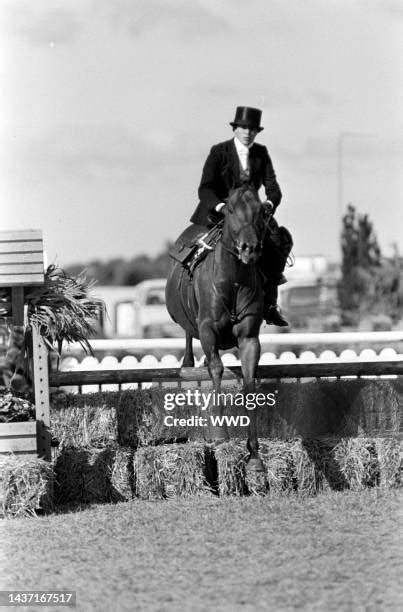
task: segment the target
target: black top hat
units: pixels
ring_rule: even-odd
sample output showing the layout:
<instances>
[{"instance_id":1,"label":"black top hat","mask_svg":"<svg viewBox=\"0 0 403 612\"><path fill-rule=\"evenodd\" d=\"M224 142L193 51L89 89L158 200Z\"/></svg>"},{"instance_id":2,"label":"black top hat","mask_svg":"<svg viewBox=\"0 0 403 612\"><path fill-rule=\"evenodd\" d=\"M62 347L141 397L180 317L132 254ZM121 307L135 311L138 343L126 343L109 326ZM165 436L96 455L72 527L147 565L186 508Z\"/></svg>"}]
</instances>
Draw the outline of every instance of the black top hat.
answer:
<instances>
[{"instance_id":1,"label":"black top hat","mask_svg":"<svg viewBox=\"0 0 403 612\"><path fill-rule=\"evenodd\" d=\"M230 123L231 126L236 127L248 127L253 128L258 130L258 132L262 131L264 128L260 126L262 111L258 109L249 107L237 106L234 121Z\"/></svg>"}]
</instances>

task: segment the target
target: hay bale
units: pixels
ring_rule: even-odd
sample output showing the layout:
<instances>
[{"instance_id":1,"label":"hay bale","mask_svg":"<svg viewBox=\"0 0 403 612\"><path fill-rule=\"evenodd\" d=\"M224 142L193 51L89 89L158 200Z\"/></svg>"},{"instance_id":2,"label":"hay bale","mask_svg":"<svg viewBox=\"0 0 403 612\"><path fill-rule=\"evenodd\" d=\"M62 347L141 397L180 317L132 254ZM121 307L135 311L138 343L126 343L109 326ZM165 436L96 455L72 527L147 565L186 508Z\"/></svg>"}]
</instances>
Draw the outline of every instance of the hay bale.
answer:
<instances>
[{"instance_id":1,"label":"hay bale","mask_svg":"<svg viewBox=\"0 0 403 612\"><path fill-rule=\"evenodd\" d=\"M350 412L357 424L356 435L364 435L367 437L389 437L394 436L399 433L401 406L401 402L396 381L384 380L366 382L366 384L362 386L352 402Z\"/></svg>"},{"instance_id":2,"label":"hay bale","mask_svg":"<svg viewBox=\"0 0 403 612\"><path fill-rule=\"evenodd\" d=\"M367 486L373 486L376 482L376 477L377 467L374 455L374 444L373 440L364 438L346 438L339 441L335 445L332 452L334 463L338 466L340 478L345 480L346 488L354 490L361 490Z\"/></svg>"},{"instance_id":3,"label":"hay bale","mask_svg":"<svg viewBox=\"0 0 403 612\"><path fill-rule=\"evenodd\" d=\"M51 412L51 430L52 438L58 441L60 447L87 447L104 446L117 441L117 419L116 410L114 407L103 404L96 406L86 404L82 406L70 407L65 406Z\"/></svg>"},{"instance_id":4,"label":"hay bale","mask_svg":"<svg viewBox=\"0 0 403 612\"><path fill-rule=\"evenodd\" d=\"M133 497L133 478L132 463L133 451L129 449L123 449L115 447L108 447L103 449L95 448L64 448L57 458L55 465L56 480L57 484L55 488L55 499L58 504L73 503L104 503L120 501L125 501Z\"/></svg>"},{"instance_id":5,"label":"hay bale","mask_svg":"<svg viewBox=\"0 0 403 612\"><path fill-rule=\"evenodd\" d=\"M239 496L247 494L246 477L246 464L249 453L246 449L245 440L232 440L220 444L214 448L215 457L217 464L217 469L218 491L220 496L226 496L231 495Z\"/></svg>"},{"instance_id":6,"label":"hay bale","mask_svg":"<svg viewBox=\"0 0 403 612\"><path fill-rule=\"evenodd\" d=\"M274 406L263 407L263 416L258 409L259 428L262 438L291 439L298 437L316 439L322 438L351 437L360 435L368 437L393 436L398 434L401 419L402 403L399 393L399 382L394 380L368 380L364 379L348 380L330 380L298 382L283 381L275 384L262 381L258 388L261 393L275 392L276 401Z\"/></svg>"},{"instance_id":7,"label":"hay bale","mask_svg":"<svg viewBox=\"0 0 403 612\"><path fill-rule=\"evenodd\" d=\"M294 489L294 473L292 469L292 457L288 443L281 440L259 440L259 453L265 468L265 473L247 471L246 467L249 456L244 440L232 440L221 444L215 448L215 455L217 463L218 483L218 491L221 496L234 495L239 496L249 494L262 496L269 492L290 491Z\"/></svg>"},{"instance_id":8,"label":"hay bale","mask_svg":"<svg viewBox=\"0 0 403 612\"><path fill-rule=\"evenodd\" d=\"M179 496L204 495L212 494L212 490L206 476L205 447L203 443L194 443L164 445L153 447L147 447L139 448L135 454L134 463L134 468L136 487L136 495L143 499L161 499Z\"/></svg>"},{"instance_id":9,"label":"hay bale","mask_svg":"<svg viewBox=\"0 0 403 612\"><path fill-rule=\"evenodd\" d=\"M281 440L262 440L259 445L259 452L266 470L266 476L268 485L270 492L292 492L295 488L295 476L293 468L293 456L291 452L291 446L289 442L285 442Z\"/></svg>"},{"instance_id":10,"label":"hay bale","mask_svg":"<svg viewBox=\"0 0 403 612\"><path fill-rule=\"evenodd\" d=\"M315 494L319 488L318 470L315 466L315 460L320 461L320 451L317 441L313 440L303 440L300 438L290 441L284 441L289 450L291 463L292 477L295 489L300 493L311 494Z\"/></svg>"},{"instance_id":11,"label":"hay bale","mask_svg":"<svg viewBox=\"0 0 403 612\"><path fill-rule=\"evenodd\" d=\"M246 470L246 475L245 482L247 490L250 495L257 496L264 496L268 494L269 490L269 486L267 478L266 473L261 471L250 471Z\"/></svg>"},{"instance_id":12,"label":"hay bale","mask_svg":"<svg viewBox=\"0 0 403 612\"><path fill-rule=\"evenodd\" d=\"M0 516L16 516L35 515L38 510L48 512L53 509L53 494L54 472L50 463L38 458L27 459L9 454L0 458Z\"/></svg>"},{"instance_id":13,"label":"hay bale","mask_svg":"<svg viewBox=\"0 0 403 612\"><path fill-rule=\"evenodd\" d=\"M375 450L377 457L379 469L378 476L378 482L379 486L388 488L402 485L401 484L401 452L400 454L401 441L396 439L378 438L375 441Z\"/></svg>"}]
</instances>

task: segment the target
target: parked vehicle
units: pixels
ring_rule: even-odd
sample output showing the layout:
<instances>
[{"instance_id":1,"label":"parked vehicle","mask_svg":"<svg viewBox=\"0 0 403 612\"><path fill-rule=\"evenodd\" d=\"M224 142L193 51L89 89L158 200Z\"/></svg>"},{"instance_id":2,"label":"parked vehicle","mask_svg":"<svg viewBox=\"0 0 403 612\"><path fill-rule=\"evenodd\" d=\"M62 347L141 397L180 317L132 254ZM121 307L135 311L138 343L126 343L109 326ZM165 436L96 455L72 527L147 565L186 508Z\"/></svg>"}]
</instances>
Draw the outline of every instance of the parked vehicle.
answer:
<instances>
[{"instance_id":1,"label":"parked vehicle","mask_svg":"<svg viewBox=\"0 0 403 612\"><path fill-rule=\"evenodd\" d=\"M92 292L94 296L103 300L105 305L99 316L99 328L97 332L98 337L109 338L144 338L167 337L179 337L183 335L182 331L172 320L167 311L165 303L165 289L166 279L150 279L133 286L95 286Z\"/></svg>"},{"instance_id":2,"label":"parked vehicle","mask_svg":"<svg viewBox=\"0 0 403 612\"><path fill-rule=\"evenodd\" d=\"M341 320L337 289L337 281L333 279L324 281L319 279L315 281L291 281L280 287L279 300L279 304L284 311L291 324L291 330L303 330L319 332L322 331L340 331Z\"/></svg>"}]
</instances>

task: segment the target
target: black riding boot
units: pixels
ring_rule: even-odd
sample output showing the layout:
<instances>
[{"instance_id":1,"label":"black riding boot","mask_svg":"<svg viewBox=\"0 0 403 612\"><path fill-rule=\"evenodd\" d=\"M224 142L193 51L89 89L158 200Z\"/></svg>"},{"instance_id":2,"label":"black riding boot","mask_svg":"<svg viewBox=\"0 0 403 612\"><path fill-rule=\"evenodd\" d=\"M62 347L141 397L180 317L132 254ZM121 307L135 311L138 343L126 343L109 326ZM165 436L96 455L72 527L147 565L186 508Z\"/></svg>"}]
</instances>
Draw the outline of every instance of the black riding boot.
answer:
<instances>
[{"instance_id":1,"label":"black riding boot","mask_svg":"<svg viewBox=\"0 0 403 612\"><path fill-rule=\"evenodd\" d=\"M288 326L289 324L286 319L282 316L281 312L277 304L278 292L278 286L271 283L267 283L264 289L264 318L267 324L271 324L282 327ZM285 283L285 276L283 281ZM278 284L282 284L281 282Z\"/></svg>"}]
</instances>

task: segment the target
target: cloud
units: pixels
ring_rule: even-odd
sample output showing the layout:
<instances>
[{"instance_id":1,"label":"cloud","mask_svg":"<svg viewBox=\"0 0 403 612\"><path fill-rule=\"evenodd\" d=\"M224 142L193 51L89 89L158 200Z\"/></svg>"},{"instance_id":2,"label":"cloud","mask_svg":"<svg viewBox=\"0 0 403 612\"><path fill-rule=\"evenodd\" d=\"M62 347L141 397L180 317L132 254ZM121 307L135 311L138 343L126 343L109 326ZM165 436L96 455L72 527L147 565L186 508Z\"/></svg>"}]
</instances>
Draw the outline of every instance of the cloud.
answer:
<instances>
[{"instance_id":1,"label":"cloud","mask_svg":"<svg viewBox=\"0 0 403 612\"><path fill-rule=\"evenodd\" d=\"M161 169L168 169L174 166L191 164L198 152L192 144L185 140L183 134L150 130L146 135L131 131L125 126L117 124L103 124L65 124L41 137L28 137L22 133L11 135L3 134L2 140L7 143L7 157L4 152L4 163L7 167L7 171L24 167L27 176L48 175L53 177L55 173L75 179L96 180L101 177L119 181L129 181L138 180L139 175L158 174ZM180 148L177 141L181 142Z\"/></svg>"},{"instance_id":2,"label":"cloud","mask_svg":"<svg viewBox=\"0 0 403 612\"><path fill-rule=\"evenodd\" d=\"M380 0L379 5L383 10L394 18L403 18L403 5L401 0Z\"/></svg>"},{"instance_id":3,"label":"cloud","mask_svg":"<svg viewBox=\"0 0 403 612\"><path fill-rule=\"evenodd\" d=\"M34 3L26 1L17 3L11 3L6 6L4 12L4 28L13 34L35 45L46 45L52 42L56 44L68 44L75 40L79 35L81 28L81 24L74 9L64 7L62 3L53 2L50 0L44 0Z\"/></svg>"},{"instance_id":4,"label":"cloud","mask_svg":"<svg viewBox=\"0 0 403 612\"><path fill-rule=\"evenodd\" d=\"M118 0L111 5L107 5L111 16L112 22L117 27L126 29L132 36L137 37L151 32L157 29L162 28L173 35L178 33L187 38L213 35L224 31L228 28L225 19L206 8L194 0L190 3L186 0L146 0L134 3L130 0ZM155 44L159 44L157 39Z\"/></svg>"}]
</instances>

